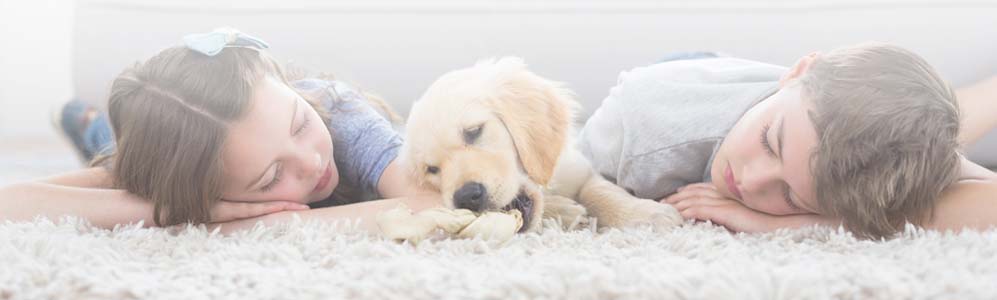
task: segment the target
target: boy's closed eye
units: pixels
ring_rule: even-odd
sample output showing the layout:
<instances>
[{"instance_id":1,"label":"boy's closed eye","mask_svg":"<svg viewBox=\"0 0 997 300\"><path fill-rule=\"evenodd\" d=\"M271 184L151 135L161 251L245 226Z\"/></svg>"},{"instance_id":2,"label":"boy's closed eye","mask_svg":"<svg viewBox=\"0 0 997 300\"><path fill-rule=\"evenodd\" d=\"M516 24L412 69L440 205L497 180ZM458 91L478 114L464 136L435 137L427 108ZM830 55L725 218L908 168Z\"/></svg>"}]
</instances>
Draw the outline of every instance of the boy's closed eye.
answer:
<instances>
[{"instance_id":1,"label":"boy's closed eye","mask_svg":"<svg viewBox=\"0 0 997 300\"><path fill-rule=\"evenodd\" d=\"M773 131L770 124L764 125L760 136L760 142L765 151L770 157L779 159L780 164L784 164L783 156L785 129L785 117L780 117L776 122L776 148L770 141L770 137L773 133ZM791 186L784 180L782 180L780 189L782 194L782 197L788 207L795 211L805 211L793 201L792 196L793 192Z\"/></svg>"}]
</instances>

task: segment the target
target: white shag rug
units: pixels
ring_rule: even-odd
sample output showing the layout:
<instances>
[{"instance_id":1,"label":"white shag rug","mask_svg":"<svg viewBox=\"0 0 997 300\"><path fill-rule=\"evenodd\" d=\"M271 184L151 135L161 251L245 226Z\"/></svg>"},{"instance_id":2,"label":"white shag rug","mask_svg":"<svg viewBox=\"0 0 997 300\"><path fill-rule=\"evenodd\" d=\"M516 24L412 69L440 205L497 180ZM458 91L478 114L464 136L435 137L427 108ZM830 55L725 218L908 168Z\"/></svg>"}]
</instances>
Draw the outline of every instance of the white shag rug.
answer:
<instances>
[{"instance_id":1,"label":"white shag rug","mask_svg":"<svg viewBox=\"0 0 997 300\"><path fill-rule=\"evenodd\" d=\"M659 232L648 229L614 230L597 233L588 228L566 231L547 226L543 233L521 235L499 247L480 240L452 240L428 242L415 246L391 242L360 232L355 225L299 221L225 236L193 226L168 230L126 226L111 230L97 229L73 218L54 223L46 220L21 223L0 223L0 299L522 299L531 298L560 299L784 299L865 298L900 299L916 298L997 299L997 231L945 234L909 228L900 238L884 241L861 241L839 230L812 228L764 234L732 234L711 224L689 224L677 229Z\"/></svg>"}]
</instances>

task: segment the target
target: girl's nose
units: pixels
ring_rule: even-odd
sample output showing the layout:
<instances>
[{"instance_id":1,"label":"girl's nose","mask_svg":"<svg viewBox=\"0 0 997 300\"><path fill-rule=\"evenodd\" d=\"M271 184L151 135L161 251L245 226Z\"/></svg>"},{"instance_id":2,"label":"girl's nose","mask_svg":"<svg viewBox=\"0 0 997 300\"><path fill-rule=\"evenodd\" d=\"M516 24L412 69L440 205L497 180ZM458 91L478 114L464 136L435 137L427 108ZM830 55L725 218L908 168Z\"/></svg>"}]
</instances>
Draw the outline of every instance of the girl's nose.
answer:
<instances>
[{"instance_id":1,"label":"girl's nose","mask_svg":"<svg viewBox=\"0 0 997 300\"><path fill-rule=\"evenodd\" d=\"M324 171L324 166L322 162L322 157L317 153L310 154L304 154L300 160L300 172L299 176L302 178L309 178L323 175L317 173Z\"/></svg>"}]
</instances>

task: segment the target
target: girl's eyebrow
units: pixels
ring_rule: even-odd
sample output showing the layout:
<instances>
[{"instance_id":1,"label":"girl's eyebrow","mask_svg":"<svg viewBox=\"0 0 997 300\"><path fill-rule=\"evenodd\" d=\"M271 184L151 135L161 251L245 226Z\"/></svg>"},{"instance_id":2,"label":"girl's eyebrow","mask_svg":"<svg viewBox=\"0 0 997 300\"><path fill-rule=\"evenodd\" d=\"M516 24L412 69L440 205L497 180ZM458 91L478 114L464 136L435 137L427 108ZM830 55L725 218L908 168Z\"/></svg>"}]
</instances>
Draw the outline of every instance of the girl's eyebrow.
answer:
<instances>
[{"instance_id":1,"label":"girl's eyebrow","mask_svg":"<svg viewBox=\"0 0 997 300\"><path fill-rule=\"evenodd\" d=\"M256 179L252 181L247 185L246 190L253 190L253 187L259 185L264 176L266 176L267 172L278 162L275 160L268 165ZM298 107L301 101L300 102L296 97L293 102L294 102L294 108L292 111L289 133L289 134L293 134L294 130L294 125L297 115Z\"/></svg>"},{"instance_id":2,"label":"girl's eyebrow","mask_svg":"<svg viewBox=\"0 0 997 300\"><path fill-rule=\"evenodd\" d=\"M292 111L289 133L293 134L294 130L294 126L297 115L298 107L301 101L296 97L293 100L294 104L294 108Z\"/></svg>"}]
</instances>

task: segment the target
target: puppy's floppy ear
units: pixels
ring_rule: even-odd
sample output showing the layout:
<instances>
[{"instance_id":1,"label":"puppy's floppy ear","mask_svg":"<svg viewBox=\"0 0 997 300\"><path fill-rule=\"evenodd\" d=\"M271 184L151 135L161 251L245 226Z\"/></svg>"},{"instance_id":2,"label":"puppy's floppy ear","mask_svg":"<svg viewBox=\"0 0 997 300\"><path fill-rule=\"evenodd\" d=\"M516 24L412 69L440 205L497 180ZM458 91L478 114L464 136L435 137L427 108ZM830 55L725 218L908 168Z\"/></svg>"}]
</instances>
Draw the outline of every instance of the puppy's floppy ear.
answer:
<instances>
[{"instance_id":1,"label":"puppy's floppy ear","mask_svg":"<svg viewBox=\"0 0 997 300\"><path fill-rule=\"evenodd\" d=\"M495 91L486 102L489 107L504 123L511 135L520 159L525 171L532 181L545 186L551 178L561 152L566 145L576 104L569 90L560 87L559 83L538 76L527 70L521 59L515 58L503 58L494 62L496 80L498 84Z\"/></svg>"}]
</instances>

